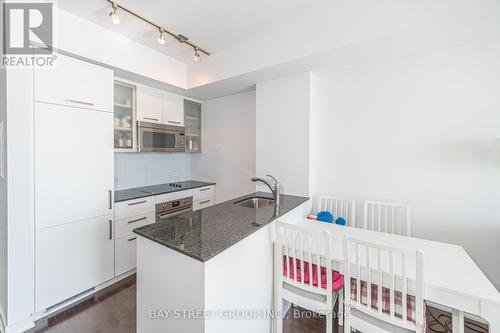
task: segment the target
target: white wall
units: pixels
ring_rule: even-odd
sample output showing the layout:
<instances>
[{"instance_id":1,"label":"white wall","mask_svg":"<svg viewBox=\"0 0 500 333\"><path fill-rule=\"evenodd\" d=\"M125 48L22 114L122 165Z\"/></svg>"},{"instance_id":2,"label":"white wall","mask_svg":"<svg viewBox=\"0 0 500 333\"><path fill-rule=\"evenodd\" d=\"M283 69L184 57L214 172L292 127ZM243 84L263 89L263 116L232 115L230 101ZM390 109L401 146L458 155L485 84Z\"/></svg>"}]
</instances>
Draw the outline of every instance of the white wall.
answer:
<instances>
[{"instance_id":1,"label":"white wall","mask_svg":"<svg viewBox=\"0 0 500 333\"><path fill-rule=\"evenodd\" d=\"M255 185L249 180L256 175L255 148L256 141L255 122L255 91L233 95L206 101L203 106L203 154L192 154L192 176L194 180L213 181L217 183L216 202L222 202L255 191Z\"/></svg>"},{"instance_id":2,"label":"white wall","mask_svg":"<svg viewBox=\"0 0 500 333\"><path fill-rule=\"evenodd\" d=\"M7 188L6 169L3 179L0 175L0 332L6 319L7 293ZM6 70L0 65L0 127L3 123L4 128L3 137L0 137L0 153L1 155L2 145L3 144L4 153L0 157L0 159L4 164L5 169L6 154L6 138L5 123L7 114L6 89ZM3 23L0 26L0 45L3 45ZM3 6L0 6L0 17L3 17Z\"/></svg>"},{"instance_id":3,"label":"white wall","mask_svg":"<svg viewBox=\"0 0 500 333\"><path fill-rule=\"evenodd\" d=\"M345 71L326 69L315 71L312 76L311 159L312 188L314 193L331 193L344 194L359 199L357 219L358 226L362 221L362 199L375 199L409 203L413 209L413 236L463 245L468 252L497 287L500 288L500 266L497 261L500 250L500 206L498 202L500 187L500 163L495 164L494 137L500 137L500 45L494 40L432 52L427 52L407 58Z\"/></svg>"},{"instance_id":4,"label":"white wall","mask_svg":"<svg viewBox=\"0 0 500 333\"><path fill-rule=\"evenodd\" d=\"M115 153L115 190L120 190L135 187L190 180L191 180L191 154L183 153Z\"/></svg>"},{"instance_id":5,"label":"white wall","mask_svg":"<svg viewBox=\"0 0 500 333\"><path fill-rule=\"evenodd\" d=\"M287 194L308 196L310 192L309 172L309 123L310 101L310 73L302 73L297 75L278 79L257 84L256 91L256 170L257 176L263 177L267 174L273 175L280 181L283 192ZM259 189L267 189L259 184Z\"/></svg>"},{"instance_id":6,"label":"white wall","mask_svg":"<svg viewBox=\"0 0 500 333\"><path fill-rule=\"evenodd\" d=\"M129 39L124 36L90 22L54 6L54 47L58 49L130 72L182 88L186 88L187 76L187 68L186 64Z\"/></svg>"}]
</instances>

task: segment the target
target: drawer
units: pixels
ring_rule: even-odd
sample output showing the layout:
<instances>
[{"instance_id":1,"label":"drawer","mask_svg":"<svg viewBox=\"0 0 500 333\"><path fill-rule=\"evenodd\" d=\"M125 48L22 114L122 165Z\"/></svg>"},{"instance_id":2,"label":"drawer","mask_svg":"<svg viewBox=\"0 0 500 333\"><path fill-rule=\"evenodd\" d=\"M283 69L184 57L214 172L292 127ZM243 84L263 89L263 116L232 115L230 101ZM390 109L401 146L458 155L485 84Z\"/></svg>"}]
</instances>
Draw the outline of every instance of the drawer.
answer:
<instances>
[{"instance_id":1,"label":"drawer","mask_svg":"<svg viewBox=\"0 0 500 333\"><path fill-rule=\"evenodd\" d=\"M115 277L136 268L136 251L137 235L130 235L115 239Z\"/></svg>"},{"instance_id":2,"label":"drawer","mask_svg":"<svg viewBox=\"0 0 500 333\"><path fill-rule=\"evenodd\" d=\"M194 201L198 201L205 198L215 197L215 186L213 185L209 185L211 186L207 186L193 189L193 199Z\"/></svg>"},{"instance_id":3,"label":"drawer","mask_svg":"<svg viewBox=\"0 0 500 333\"><path fill-rule=\"evenodd\" d=\"M215 204L215 197L209 197L211 198L206 198L196 201L194 201L193 206L193 211L194 211L205 208L211 206Z\"/></svg>"},{"instance_id":4,"label":"drawer","mask_svg":"<svg viewBox=\"0 0 500 333\"><path fill-rule=\"evenodd\" d=\"M169 193L158 195L155 198L156 204L163 203L165 202L193 196L193 194L192 190L182 190L184 191L172 192L174 193Z\"/></svg>"},{"instance_id":5,"label":"drawer","mask_svg":"<svg viewBox=\"0 0 500 333\"><path fill-rule=\"evenodd\" d=\"M148 197L142 198L120 202L115 204L115 220L118 220L126 218L134 217L140 215L149 213L155 211L155 196Z\"/></svg>"},{"instance_id":6,"label":"drawer","mask_svg":"<svg viewBox=\"0 0 500 333\"><path fill-rule=\"evenodd\" d=\"M155 214L156 213L152 212L147 213L128 218L125 219L115 220L115 237L118 238L128 235L133 234L133 229L146 225L150 224L155 222Z\"/></svg>"}]
</instances>

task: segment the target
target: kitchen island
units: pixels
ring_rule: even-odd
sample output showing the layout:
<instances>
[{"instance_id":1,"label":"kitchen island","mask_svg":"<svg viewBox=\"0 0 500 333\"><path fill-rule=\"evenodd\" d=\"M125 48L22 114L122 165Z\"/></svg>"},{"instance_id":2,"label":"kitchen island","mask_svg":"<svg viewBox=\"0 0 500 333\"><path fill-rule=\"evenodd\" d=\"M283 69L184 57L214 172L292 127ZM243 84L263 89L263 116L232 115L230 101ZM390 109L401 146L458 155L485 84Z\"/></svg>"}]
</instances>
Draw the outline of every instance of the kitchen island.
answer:
<instances>
[{"instance_id":1,"label":"kitchen island","mask_svg":"<svg viewBox=\"0 0 500 333\"><path fill-rule=\"evenodd\" d=\"M272 309L274 220L291 221L305 216L310 210L309 198L281 195L279 213L275 213L273 205L256 208L241 205L256 197L273 199L270 194L259 192L225 202L197 211L184 214L165 221L142 227L133 231L138 235L137 252L137 332L193 332L271 332L271 318L269 314Z\"/></svg>"}]
</instances>

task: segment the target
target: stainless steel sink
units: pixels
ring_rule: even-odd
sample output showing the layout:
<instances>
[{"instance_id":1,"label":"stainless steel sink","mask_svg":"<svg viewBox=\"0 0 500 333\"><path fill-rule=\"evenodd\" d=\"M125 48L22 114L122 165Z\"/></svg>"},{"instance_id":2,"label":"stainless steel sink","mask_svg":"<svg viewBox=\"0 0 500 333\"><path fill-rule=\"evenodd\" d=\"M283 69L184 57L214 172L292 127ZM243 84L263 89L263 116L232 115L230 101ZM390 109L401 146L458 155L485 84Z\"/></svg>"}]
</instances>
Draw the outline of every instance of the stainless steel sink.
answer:
<instances>
[{"instance_id":1,"label":"stainless steel sink","mask_svg":"<svg viewBox=\"0 0 500 333\"><path fill-rule=\"evenodd\" d=\"M244 199L233 204L237 205L250 208L263 208L268 207L274 205L274 200L272 199L267 198L263 197L252 197L254 198L250 198Z\"/></svg>"}]
</instances>

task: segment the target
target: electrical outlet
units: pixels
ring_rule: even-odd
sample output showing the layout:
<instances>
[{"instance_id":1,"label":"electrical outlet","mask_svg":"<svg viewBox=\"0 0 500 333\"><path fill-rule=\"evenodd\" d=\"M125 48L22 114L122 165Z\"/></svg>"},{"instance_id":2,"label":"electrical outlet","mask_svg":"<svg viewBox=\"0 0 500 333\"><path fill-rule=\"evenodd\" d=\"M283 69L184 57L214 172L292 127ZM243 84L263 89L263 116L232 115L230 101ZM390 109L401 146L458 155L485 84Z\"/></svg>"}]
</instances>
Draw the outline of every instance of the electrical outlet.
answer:
<instances>
[{"instance_id":1,"label":"electrical outlet","mask_svg":"<svg viewBox=\"0 0 500 333\"><path fill-rule=\"evenodd\" d=\"M173 177L177 177L178 176L178 172L176 171L172 171L171 176Z\"/></svg>"}]
</instances>

